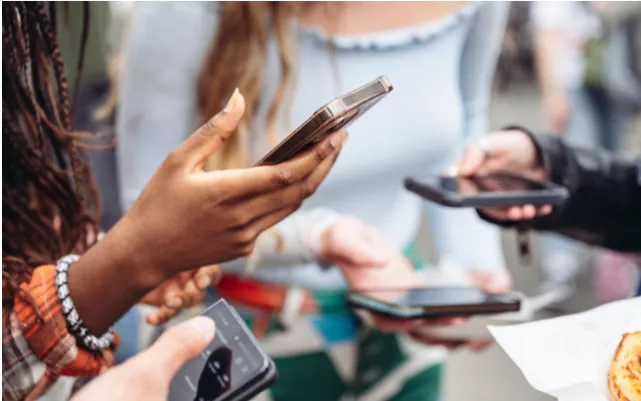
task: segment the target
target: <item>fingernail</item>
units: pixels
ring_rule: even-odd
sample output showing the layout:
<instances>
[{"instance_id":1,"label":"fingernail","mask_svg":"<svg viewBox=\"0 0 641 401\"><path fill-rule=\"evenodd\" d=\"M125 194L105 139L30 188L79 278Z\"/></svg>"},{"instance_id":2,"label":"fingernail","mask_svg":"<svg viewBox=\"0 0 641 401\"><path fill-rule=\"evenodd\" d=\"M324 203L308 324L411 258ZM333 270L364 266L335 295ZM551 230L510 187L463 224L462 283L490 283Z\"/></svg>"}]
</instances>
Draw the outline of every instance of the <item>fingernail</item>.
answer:
<instances>
[{"instance_id":1,"label":"fingernail","mask_svg":"<svg viewBox=\"0 0 641 401\"><path fill-rule=\"evenodd\" d=\"M330 138L330 143L333 148L337 148L343 144L346 140L348 135L346 131L342 131L333 135L331 139Z\"/></svg>"},{"instance_id":2,"label":"fingernail","mask_svg":"<svg viewBox=\"0 0 641 401\"><path fill-rule=\"evenodd\" d=\"M155 315L150 315L149 317L148 315L146 321L147 319L148 324L152 325L156 325L158 320Z\"/></svg>"},{"instance_id":3,"label":"fingernail","mask_svg":"<svg viewBox=\"0 0 641 401\"><path fill-rule=\"evenodd\" d=\"M238 93L239 95L239 89L237 88L236 87L225 107L223 110L223 113L230 113L235 107L237 103Z\"/></svg>"},{"instance_id":4,"label":"fingernail","mask_svg":"<svg viewBox=\"0 0 641 401\"><path fill-rule=\"evenodd\" d=\"M201 276L203 277L199 277L197 281L197 285L200 289L204 289L211 285L211 280L209 276Z\"/></svg>"},{"instance_id":5,"label":"fingernail","mask_svg":"<svg viewBox=\"0 0 641 401\"><path fill-rule=\"evenodd\" d=\"M166 305L170 308L177 309L177 308L181 308L183 304L183 301L181 297L176 295L172 295L167 297Z\"/></svg>"},{"instance_id":6,"label":"fingernail","mask_svg":"<svg viewBox=\"0 0 641 401\"><path fill-rule=\"evenodd\" d=\"M212 342L215 332L215 324L213 320L207 317L203 316L199 316L190 320L187 324L192 328L199 332L207 342Z\"/></svg>"}]
</instances>

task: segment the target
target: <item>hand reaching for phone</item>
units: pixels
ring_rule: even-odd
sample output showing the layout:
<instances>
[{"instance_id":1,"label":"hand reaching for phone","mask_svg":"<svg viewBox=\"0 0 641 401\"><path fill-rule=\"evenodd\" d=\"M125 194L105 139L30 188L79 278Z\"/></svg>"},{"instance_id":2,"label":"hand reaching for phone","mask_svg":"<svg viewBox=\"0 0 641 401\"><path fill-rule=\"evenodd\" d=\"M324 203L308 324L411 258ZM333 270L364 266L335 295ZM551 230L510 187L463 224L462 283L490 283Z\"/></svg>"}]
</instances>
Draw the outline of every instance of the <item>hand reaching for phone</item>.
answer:
<instances>
[{"instance_id":1,"label":"hand reaching for phone","mask_svg":"<svg viewBox=\"0 0 641 401\"><path fill-rule=\"evenodd\" d=\"M525 176L529 178L541 181L546 179L546 172L539 159L536 147L529 135L519 130L491 132L479 141L468 145L463 156L457 163L454 170L462 176L468 176L507 171ZM480 211L489 217L499 220L512 220L531 219L537 216L549 214L553 208L549 205L536 207L532 205L519 206L502 208L485 208Z\"/></svg>"},{"instance_id":2,"label":"hand reaching for phone","mask_svg":"<svg viewBox=\"0 0 641 401\"><path fill-rule=\"evenodd\" d=\"M368 226L357 219L347 216L342 216L322 233L321 245L322 257L336 265L340 269L350 288L362 290L388 288L406 288L420 285L420 279L410 261L388 240L373 228ZM397 331L406 331L425 325L444 325L460 323L465 319L456 318L452 319L401 321L389 319L379 316L372 316L374 323L379 330L388 332Z\"/></svg>"},{"instance_id":3,"label":"hand reaching for phone","mask_svg":"<svg viewBox=\"0 0 641 401\"><path fill-rule=\"evenodd\" d=\"M341 271L351 289L408 288L421 285L422 282L411 263L395 246L373 228L352 217L342 216L322 233L321 248L323 258L334 263ZM437 338L416 330L428 326L456 325L464 323L467 319L460 317L427 320L423 319L400 321L366 313L365 318L370 319L379 330L387 332L406 332L417 341L432 345L440 345L452 348L466 345L473 349L481 349L489 344L489 341L472 339L464 341L455 341ZM472 271L471 276L476 285L490 293L506 293L512 289L512 280L506 269L485 271Z\"/></svg>"}]
</instances>

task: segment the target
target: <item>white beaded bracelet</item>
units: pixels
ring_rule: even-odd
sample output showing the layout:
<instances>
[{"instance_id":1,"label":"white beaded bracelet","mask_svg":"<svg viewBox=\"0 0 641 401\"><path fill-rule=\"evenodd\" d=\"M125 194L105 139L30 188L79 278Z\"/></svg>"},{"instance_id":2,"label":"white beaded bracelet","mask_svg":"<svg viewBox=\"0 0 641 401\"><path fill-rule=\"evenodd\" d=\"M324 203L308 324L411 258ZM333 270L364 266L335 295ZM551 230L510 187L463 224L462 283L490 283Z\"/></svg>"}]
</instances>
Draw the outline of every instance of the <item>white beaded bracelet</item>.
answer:
<instances>
[{"instance_id":1,"label":"white beaded bracelet","mask_svg":"<svg viewBox=\"0 0 641 401\"><path fill-rule=\"evenodd\" d=\"M69 291L67 278L69 269L71 265L79 260L79 256L74 254L70 254L63 257L57 262L56 271L56 280L57 294L62 306L62 311L65 316L69 330L76 337L80 344L92 351L98 351L108 349L113 345L114 335L113 327L104 334L100 337L91 334L90 330L84 326L84 322L80 317L70 296Z\"/></svg>"}]
</instances>

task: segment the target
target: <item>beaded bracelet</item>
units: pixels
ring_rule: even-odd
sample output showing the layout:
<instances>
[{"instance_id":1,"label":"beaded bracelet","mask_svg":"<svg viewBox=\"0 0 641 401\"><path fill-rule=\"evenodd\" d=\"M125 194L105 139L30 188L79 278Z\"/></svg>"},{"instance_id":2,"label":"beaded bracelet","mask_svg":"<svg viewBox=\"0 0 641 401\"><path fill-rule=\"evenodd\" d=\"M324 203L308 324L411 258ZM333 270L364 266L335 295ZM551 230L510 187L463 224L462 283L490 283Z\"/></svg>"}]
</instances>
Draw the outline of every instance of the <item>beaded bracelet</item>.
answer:
<instances>
[{"instance_id":1,"label":"beaded bracelet","mask_svg":"<svg viewBox=\"0 0 641 401\"><path fill-rule=\"evenodd\" d=\"M56 271L56 280L57 294L62 306L62 311L65 316L69 330L76 337L80 344L92 351L100 351L112 347L114 338L114 332L112 327L104 334L100 337L91 334L90 330L84 326L84 322L80 317L70 296L67 281L68 271L71 265L79 260L79 256L74 254L70 254L63 257L57 262Z\"/></svg>"}]
</instances>

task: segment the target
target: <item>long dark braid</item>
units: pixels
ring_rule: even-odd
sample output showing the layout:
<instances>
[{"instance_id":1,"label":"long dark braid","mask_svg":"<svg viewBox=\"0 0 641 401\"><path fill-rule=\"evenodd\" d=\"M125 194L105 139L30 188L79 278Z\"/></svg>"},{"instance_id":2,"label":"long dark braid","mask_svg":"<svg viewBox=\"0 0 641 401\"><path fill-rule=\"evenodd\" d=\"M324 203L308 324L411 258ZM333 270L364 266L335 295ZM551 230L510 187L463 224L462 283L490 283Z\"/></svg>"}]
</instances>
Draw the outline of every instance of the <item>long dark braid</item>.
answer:
<instances>
[{"instance_id":1,"label":"long dark braid","mask_svg":"<svg viewBox=\"0 0 641 401\"><path fill-rule=\"evenodd\" d=\"M23 296L19 285L29 280L35 266L53 263L64 254L84 252L96 238L100 211L99 200L83 147L83 136L72 133L69 89L54 26L42 2L2 2L3 68L3 104L2 108L3 166L3 256L2 271L3 293L3 315L10 310L16 295Z\"/></svg>"}]
</instances>

